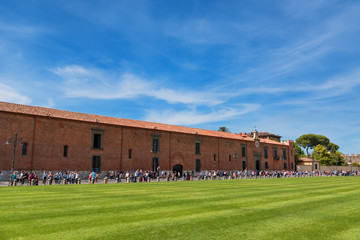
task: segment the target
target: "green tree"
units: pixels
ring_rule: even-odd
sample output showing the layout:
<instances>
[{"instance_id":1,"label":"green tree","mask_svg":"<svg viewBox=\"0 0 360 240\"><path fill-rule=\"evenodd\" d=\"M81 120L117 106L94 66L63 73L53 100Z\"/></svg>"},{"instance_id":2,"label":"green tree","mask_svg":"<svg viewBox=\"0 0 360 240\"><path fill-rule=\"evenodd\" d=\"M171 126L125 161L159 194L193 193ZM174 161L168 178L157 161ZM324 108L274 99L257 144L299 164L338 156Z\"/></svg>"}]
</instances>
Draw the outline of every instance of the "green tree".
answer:
<instances>
[{"instance_id":1,"label":"green tree","mask_svg":"<svg viewBox=\"0 0 360 240\"><path fill-rule=\"evenodd\" d=\"M330 155L333 161L333 165L343 166L347 165L346 164L344 160L344 157L342 155L339 151L334 151L336 152L330 153Z\"/></svg>"},{"instance_id":2,"label":"green tree","mask_svg":"<svg viewBox=\"0 0 360 240\"><path fill-rule=\"evenodd\" d=\"M315 135L316 137L316 139L317 143L316 141L315 146L319 145L319 144L323 146L327 147L330 142L330 140L326 137L322 135Z\"/></svg>"},{"instance_id":3,"label":"green tree","mask_svg":"<svg viewBox=\"0 0 360 240\"><path fill-rule=\"evenodd\" d=\"M307 156L309 156L309 149L314 149L317 145L321 145L325 147L330 143L330 140L326 137L322 135L310 134L305 134L296 139L296 143L301 147L305 149Z\"/></svg>"},{"instance_id":4,"label":"green tree","mask_svg":"<svg viewBox=\"0 0 360 240\"><path fill-rule=\"evenodd\" d=\"M331 157L325 146L321 145L317 145L314 149L313 154L314 159L319 160L321 165L325 165L329 166L333 165L333 162Z\"/></svg>"},{"instance_id":5,"label":"green tree","mask_svg":"<svg viewBox=\"0 0 360 240\"><path fill-rule=\"evenodd\" d=\"M360 163L354 162L351 164L353 166L360 167Z\"/></svg>"},{"instance_id":6,"label":"green tree","mask_svg":"<svg viewBox=\"0 0 360 240\"><path fill-rule=\"evenodd\" d=\"M339 148L339 146L335 144L330 142L327 146L327 150L333 153L337 151Z\"/></svg>"},{"instance_id":7,"label":"green tree","mask_svg":"<svg viewBox=\"0 0 360 240\"><path fill-rule=\"evenodd\" d=\"M300 146L295 142L294 143L294 159L296 164L298 164L299 158L305 156L304 152Z\"/></svg>"},{"instance_id":8,"label":"green tree","mask_svg":"<svg viewBox=\"0 0 360 240\"><path fill-rule=\"evenodd\" d=\"M223 126L221 127L219 127L218 131L223 132L230 132L230 131L227 127Z\"/></svg>"},{"instance_id":9,"label":"green tree","mask_svg":"<svg viewBox=\"0 0 360 240\"><path fill-rule=\"evenodd\" d=\"M316 139L315 134L303 134L305 135L301 135L297 140L296 138L296 143L301 147L305 149L307 156L309 156L309 154L308 152L311 147L311 149L313 148L317 145L315 145Z\"/></svg>"},{"instance_id":10,"label":"green tree","mask_svg":"<svg viewBox=\"0 0 360 240\"><path fill-rule=\"evenodd\" d=\"M344 159L339 151L331 152L329 152L327 148L325 146L318 144L314 149L313 155L314 159L319 160L321 165L325 165L329 166L336 165L345 165L345 163Z\"/></svg>"},{"instance_id":11,"label":"green tree","mask_svg":"<svg viewBox=\"0 0 360 240\"><path fill-rule=\"evenodd\" d=\"M298 154L300 156L304 156L305 154L305 153L301 147L295 142L294 143L294 150L295 154Z\"/></svg>"}]
</instances>

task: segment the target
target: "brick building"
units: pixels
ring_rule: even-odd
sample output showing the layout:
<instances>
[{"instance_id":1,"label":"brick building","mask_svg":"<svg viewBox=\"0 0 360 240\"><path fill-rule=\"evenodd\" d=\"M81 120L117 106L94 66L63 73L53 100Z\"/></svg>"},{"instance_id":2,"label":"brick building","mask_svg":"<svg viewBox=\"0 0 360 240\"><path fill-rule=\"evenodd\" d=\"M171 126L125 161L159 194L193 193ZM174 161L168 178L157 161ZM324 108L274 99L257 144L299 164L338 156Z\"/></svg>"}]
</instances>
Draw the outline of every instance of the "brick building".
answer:
<instances>
[{"instance_id":1,"label":"brick building","mask_svg":"<svg viewBox=\"0 0 360 240\"><path fill-rule=\"evenodd\" d=\"M347 154L345 155L341 155L344 157L344 161L349 165L351 165L353 163L360 163L360 154L354 155L356 154Z\"/></svg>"},{"instance_id":2,"label":"brick building","mask_svg":"<svg viewBox=\"0 0 360 240\"><path fill-rule=\"evenodd\" d=\"M156 123L71 112L47 108L0 102L0 170L11 170L13 155L13 144L4 144L17 132L22 143L18 142L15 153L15 169L40 170L77 170L81 171L132 170L140 169L147 170L155 169L180 171L185 170L242 170L246 169L271 170L295 170L294 158L293 141L285 141L281 142L259 137L257 132L251 136L241 133L237 134Z\"/></svg>"}]
</instances>

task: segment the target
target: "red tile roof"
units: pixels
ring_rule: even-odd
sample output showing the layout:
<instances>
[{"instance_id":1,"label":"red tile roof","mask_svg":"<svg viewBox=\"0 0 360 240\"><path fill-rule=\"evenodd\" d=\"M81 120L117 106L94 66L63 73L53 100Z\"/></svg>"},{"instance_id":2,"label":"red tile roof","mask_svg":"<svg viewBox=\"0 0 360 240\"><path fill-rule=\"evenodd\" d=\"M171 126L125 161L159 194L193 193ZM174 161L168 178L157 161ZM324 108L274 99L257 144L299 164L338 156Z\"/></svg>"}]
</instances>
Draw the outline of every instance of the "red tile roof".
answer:
<instances>
[{"instance_id":1,"label":"red tile roof","mask_svg":"<svg viewBox=\"0 0 360 240\"><path fill-rule=\"evenodd\" d=\"M37 116L71 120L89 122L122 126L138 128L151 129L162 131L176 132L190 134L225 138L242 140L249 141L255 141L245 134L228 133L224 132L194 128L179 126L157 123L119 118L110 117L97 115L73 112L54 109L42 107L0 102L0 112L5 112ZM275 144L280 145L289 145L286 143L281 143L267 139L261 139L260 141L263 143Z\"/></svg>"},{"instance_id":2,"label":"red tile roof","mask_svg":"<svg viewBox=\"0 0 360 240\"><path fill-rule=\"evenodd\" d=\"M312 162L312 161L316 162L320 162L320 161L315 159L313 160L314 159L303 157L305 158L299 158L299 162Z\"/></svg>"}]
</instances>

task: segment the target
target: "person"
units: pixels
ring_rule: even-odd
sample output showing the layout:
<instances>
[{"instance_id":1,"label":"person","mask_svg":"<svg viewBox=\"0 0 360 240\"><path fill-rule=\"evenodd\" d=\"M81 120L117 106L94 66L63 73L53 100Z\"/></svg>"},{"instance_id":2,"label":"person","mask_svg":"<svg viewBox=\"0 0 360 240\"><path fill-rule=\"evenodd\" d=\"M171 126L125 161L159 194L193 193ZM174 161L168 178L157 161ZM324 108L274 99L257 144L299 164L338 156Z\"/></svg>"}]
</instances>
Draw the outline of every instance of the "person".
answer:
<instances>
[{"instance_id":1,"label":"person","mask_svg":"<svg viewBox=\"0 0 360 240\"><path fill-rule=\"evenodd\" d=\"M16 171L13 171L12 175L11 176L11 186L12 184L12 187L17 180L17 175Z\"/></svg>"},{"instance_id":2,"label":"person","mask_svg":"<svg viewBox=\"0 0 360 240\"><path fill-rule=\"evenodd\" d=\"M36 185L38 185L38 178L36 173L35 171L33 175L34 183Z\"/></svg>"},{"instance_id":3,"label":"person","mask_svg":"<svg viewBox=\"0 0 360 240\"><path fill-rule=\"evenodd\" d=\"M155 177L159 176L160 170L160 165L159 165L156 170L156 176Z\"/></svg>"},{"instance_id":4,"label":"person","mask_svg":"<svg viewBox=\"0 0 360 240\"><path fill-rule=\"evenodd\" d=\"M76 171L75 176L75 183L77 183L78 185L79 181L79 171Z\"/></svg>"},{"instance_id":5,"label":"person","mask_svg":"<svg viewBox=\"0 0 360 240\"><path fill-rule=\"evenodd\" d=\"M96 173L93 171L91 174L91 178L94 183L96 180Z\"/></svg>"},{"instance_id":6,"label":"person","mask_svg":"<svg viewBox=\"0 0 360 240\"><path fill-rule=\"evenodd\" d=\"M47 184L46 183L47 175L46 171L43 171L43 185Z\"/></svg>"},{"instance_id":7,"label":"person","mask_svg":"<svg viewBox=\"0 0 360 240\"><path fill-rule=\"evenodd\" d=\"M92 174L93 173L89 173L88 180L90 185L91 182Z\"/></svg>"},{"instance_id":8,"label":"person","mask_svg":"<svg viewBox=\"0 0 360 240\"><path fill-rule=\"evenodd\" d=\"M48 175L49 185L52 185L53 177L53 175L51 171L50 171Z\"/></svg>"}]
</instances>

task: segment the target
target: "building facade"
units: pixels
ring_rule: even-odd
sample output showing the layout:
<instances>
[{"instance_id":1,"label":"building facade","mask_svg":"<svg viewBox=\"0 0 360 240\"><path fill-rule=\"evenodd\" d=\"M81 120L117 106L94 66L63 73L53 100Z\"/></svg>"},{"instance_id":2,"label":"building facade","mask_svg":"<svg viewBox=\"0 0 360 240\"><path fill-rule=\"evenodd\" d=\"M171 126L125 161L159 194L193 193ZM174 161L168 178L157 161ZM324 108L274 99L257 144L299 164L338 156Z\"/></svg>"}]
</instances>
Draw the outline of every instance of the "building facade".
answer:
<instances>
[{"instance_id":1,"label":"building facade","mask_svg":"<svg viewBox=\"0 0 360 240\"><path fill-rule=\"evenodd\" d=\"M341 155L344 157L344 161L345 161L347 165L350 165L354 163L360 163L360 154L354 155L356 154L348 154L344 155Z\"/></svg>"},{"instance_id":2,"label":"building facade","mask_svg":"<svg viewBox=\"0 0 360 240\"><path fill-rule=\"evenodd\" d=\"M251 136L241 133L237 134L156 123L71 112L47 108L0 102L0 171L10 171L14 162L14 169L21 170L76 170L83 171L132 170L141 169L146 170L189 171L214 170L295 170L293 142L289 140L282 142L259 138L257 132ZM17 134L18 142L14 146L15 131Z\"/></svg>"}]
</instances>

